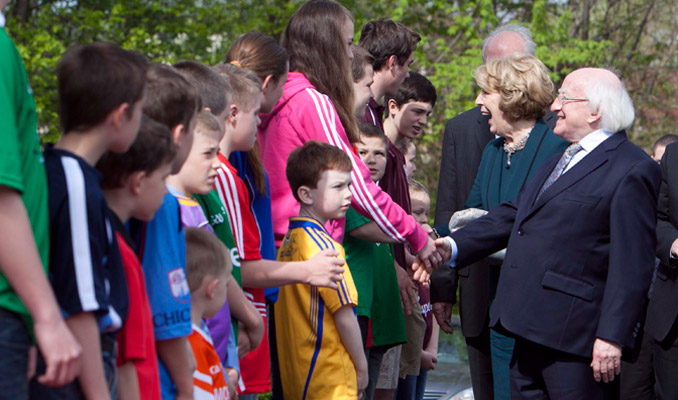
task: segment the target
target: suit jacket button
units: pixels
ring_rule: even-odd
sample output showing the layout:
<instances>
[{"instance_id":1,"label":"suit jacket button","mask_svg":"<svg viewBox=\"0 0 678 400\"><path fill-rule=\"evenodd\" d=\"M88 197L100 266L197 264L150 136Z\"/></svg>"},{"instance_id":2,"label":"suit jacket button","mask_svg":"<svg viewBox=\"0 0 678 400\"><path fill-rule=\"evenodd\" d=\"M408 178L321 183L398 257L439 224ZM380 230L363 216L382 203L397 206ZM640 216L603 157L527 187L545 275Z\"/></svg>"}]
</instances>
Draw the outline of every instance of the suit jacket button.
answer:
<instances>
[{"instance_id":1,"label":"suit jacket button","mask_svg":"<svg viewBox=\"0 0 678 400\"><path fill-rule=\"evenodd\" d=\"M523 236L524 234L524 230L523 232L522 228L519 228L517 232L517 233L519 236Z\"/></svg>"}]
</instances>

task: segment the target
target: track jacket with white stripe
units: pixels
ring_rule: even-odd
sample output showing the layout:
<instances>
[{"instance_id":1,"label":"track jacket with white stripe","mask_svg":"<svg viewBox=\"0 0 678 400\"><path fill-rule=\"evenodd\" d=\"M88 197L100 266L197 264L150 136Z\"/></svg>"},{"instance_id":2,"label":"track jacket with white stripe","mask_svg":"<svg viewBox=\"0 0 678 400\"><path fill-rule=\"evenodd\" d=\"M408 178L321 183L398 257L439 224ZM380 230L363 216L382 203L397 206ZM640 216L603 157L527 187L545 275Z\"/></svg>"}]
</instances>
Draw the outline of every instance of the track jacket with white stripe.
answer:
<instances>
[{"instance_id":1,"label":"track jacket with white stripe","mask_svg":"<svg viewBox=\"0 0 678 400\"><path fill-rule=\"evenodd\" d=\"M317 91L302 73L290 72L282 96L270 114L261 115L262 122L259 128L259 137L265 169L268 173L270 182L274 232L277 246L279 246L288 228L289 218L298 215L299 206L292 193L286 178L286 162L291 151L310 140L317 140L331 144L344 150L351 158L353 166L351 191L353 195L352 205L358 212L375 221L385 233L401 242L408 242L413 250L418 251L423 248L427 240L427 234L413 219L370 179L369 171L350 144L338 115L329 97ZM332 221L327 228L335 240L341 242L344 233L345 219Z\"/></svg>"}]
</instances>

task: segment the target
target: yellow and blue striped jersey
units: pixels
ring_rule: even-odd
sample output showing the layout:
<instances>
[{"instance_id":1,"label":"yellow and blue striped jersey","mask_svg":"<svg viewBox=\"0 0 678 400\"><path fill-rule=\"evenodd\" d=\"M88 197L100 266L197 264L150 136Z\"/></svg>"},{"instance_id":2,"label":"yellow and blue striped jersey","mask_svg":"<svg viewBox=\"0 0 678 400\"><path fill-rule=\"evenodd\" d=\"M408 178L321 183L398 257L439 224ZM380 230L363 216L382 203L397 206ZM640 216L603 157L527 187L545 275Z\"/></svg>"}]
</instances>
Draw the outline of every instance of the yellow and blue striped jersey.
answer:
<instances>
[{"instance_id":1,"label":"yellow and blue striped jersey","mask_svg":"<svg viewBox=\"0 0 678 400\"><path fill-rule=\"evenodd\" d=\"M347 306L353 307L357 305L358 295L348 266L344 264L344 271L336 289L325 288L301 284L288 285L281 287L278 300L275 305L275 322L280 370L285 399L357 399L357 386L355 369L352 361L342 342L333 317L334 313L342 307ZM296 217L290 219L289 229L279 250L277 260L282 261L305 261L324 249L335 249L340 253L340 257L345 258L345 254L341 245L333 240L321 224L312 218Z\"/></svg>"}]
</instances>

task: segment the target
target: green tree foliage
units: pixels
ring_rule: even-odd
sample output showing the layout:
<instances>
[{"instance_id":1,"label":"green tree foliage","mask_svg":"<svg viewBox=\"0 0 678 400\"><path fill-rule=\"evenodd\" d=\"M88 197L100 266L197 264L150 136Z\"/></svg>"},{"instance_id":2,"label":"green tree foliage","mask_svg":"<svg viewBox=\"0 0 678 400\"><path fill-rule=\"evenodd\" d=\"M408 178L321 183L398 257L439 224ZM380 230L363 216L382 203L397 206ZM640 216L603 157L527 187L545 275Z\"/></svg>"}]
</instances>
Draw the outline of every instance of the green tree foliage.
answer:
<instances>
[{"instance_id":1,"label":"green tree foliage","mask_svg":"<svg viewBox=\"0 0 678 400\"><path fill-rule=\"evenodd\" d=\"M448 119L473 106L477 90L472 78L473 72L482 62L481 55L482 41L494 28L508 22L520 23L531 29L538 47L537 55L550 69L552 78L557 86L568 72L583 66L608 66L619 72L629 87L637 108L637 119L631 134L636 142L647 147L659 136L673 132L676 116L676 58L678 43L678 3L668 0L376 0L339 0L354 14L357 40L361 27L367 20L390 16L423 35L413 68L427 75L438 89L439 97L425 136L417 142L419 156L416 177L432 189L434 202L438 175L443 126ZM43 140L54 141L59 133L56 105L55 66L64 50L73 44L101 40L110 41L146 54L154 61L170 63L187 59L213 64L221 61L231 43L244 32L257 31L279 38L289 17L303 0L17 0L4 11L8 17L8 31L15 40L24 59L35 94Z\"/></svg>"}]
</instances>

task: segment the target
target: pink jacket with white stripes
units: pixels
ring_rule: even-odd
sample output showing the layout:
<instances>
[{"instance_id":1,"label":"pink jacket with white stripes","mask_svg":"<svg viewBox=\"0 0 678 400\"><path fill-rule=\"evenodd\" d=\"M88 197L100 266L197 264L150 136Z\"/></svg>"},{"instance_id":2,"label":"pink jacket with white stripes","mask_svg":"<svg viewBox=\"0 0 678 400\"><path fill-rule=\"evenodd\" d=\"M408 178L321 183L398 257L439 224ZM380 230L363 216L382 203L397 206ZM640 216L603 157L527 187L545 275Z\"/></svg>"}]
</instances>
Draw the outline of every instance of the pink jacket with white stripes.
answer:
<instances>
[{"instance_id":1,"label":"pink jacket with white stripes","mask_svg":"<svg viewBox=\"0 0 678 400\"><path fill-rule=\"evenodd\" d=\"M269 175L274 230L276 246L279 246L288 229L288 218L298 215L299 206L292 193L286 178L286 167L287 159L292 150L302 145L309 140L317 140L331 144L344 150L351 158L353 166L351 191L353 195L352 206L361 214L375 221L383 232L401 242L408 242L413 250L418 251L423 248L427 240L427 234L414 220L371 180L369 171L357 154L353 151L337 113L330 99L316 90L302 73L290 72L281 98L270 114L262 115L262 122L259 128L259 137L264 165ZM344 232L345 220L332 221L328 229L334 239L341 243Z\"/></svg>"}]
</instances>

